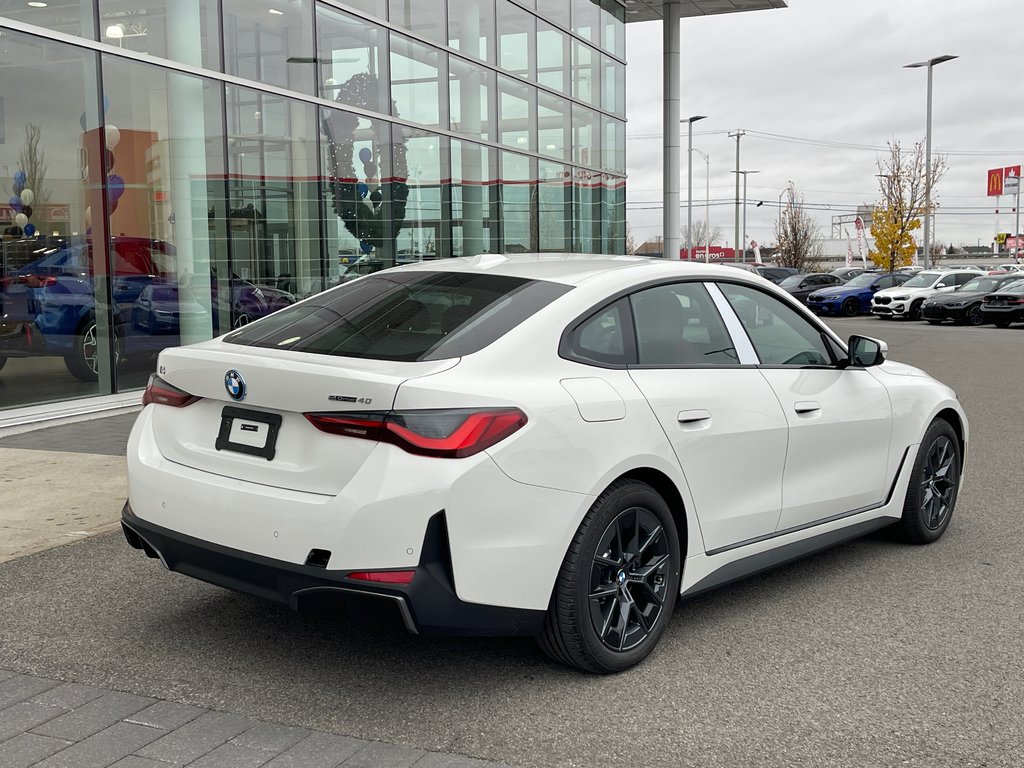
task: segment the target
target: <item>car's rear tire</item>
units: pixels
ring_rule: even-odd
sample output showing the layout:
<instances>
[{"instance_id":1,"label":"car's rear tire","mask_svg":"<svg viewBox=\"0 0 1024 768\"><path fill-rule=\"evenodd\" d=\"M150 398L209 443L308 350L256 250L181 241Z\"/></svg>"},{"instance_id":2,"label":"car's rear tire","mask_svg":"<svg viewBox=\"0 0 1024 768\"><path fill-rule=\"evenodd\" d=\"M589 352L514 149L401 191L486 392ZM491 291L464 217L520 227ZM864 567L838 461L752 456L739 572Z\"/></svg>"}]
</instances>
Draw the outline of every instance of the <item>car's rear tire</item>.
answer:
<instances>
[{"instance_id":1,"label":"car's rear tire","mask_svg":"<svg viewBox=\"0 0 1024 768\"><path fill-rule=\"evenodd\" d=\"M901 519L897 525L902 538L911 544L927 544L938 540L948 527L953 514L958 494L962 461L959 439L953 427L944 419L936 419L929 427L921 443L913 469Z\"/></svg>"},{"instance_id":2,"label":"car's rear tire","mask_svg":"<svg viewBox=\"0 0 1024 768\"><path fill-rule=\"evenodd\" d=\"M671 511L660 495L647 484L634 480L620 480L612 484L591 506L570 545L557 578L539 643L543 650L555 661L599 674L617 673L639 663L651 653L670 621L679 590L682 563L679 538Z\"/></svg>"},{"instance_id":3,"label":"car's rear tire","mask_svg":"<svg viewBox=\"0 0 1024 768\"><path fill-rule=\"evenodd\" d=\"M860 311L860 303L858 299L851 297L843 302L841 310L844 315L848 317L856 316Z\"/></svg>"},{"instance_id":4,"label":"car's rear tire","mask_svg":"<svg viewBox=\"0 0 1024 768\"><path fill-rule=\"evenodd\" d=\"M965 318L968 325L973 326L979 326L984 324L984 315L980 304L975 304L968 308L965 314Z\"/></svg>"}]
</instances>

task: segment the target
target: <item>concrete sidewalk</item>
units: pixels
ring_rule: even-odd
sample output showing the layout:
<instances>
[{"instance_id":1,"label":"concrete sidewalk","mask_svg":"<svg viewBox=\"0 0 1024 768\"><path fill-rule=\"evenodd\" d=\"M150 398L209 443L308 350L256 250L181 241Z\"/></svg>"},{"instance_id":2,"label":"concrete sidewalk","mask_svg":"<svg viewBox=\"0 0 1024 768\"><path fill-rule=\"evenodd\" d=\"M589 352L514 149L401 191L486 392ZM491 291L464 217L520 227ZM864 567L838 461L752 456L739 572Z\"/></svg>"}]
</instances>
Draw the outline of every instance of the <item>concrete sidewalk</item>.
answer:
<instances>
[{"instance_id":1,"label":"concrete sidewalk","mask_svg":"<svg viewBox=\"0 0 1024 768\"><path fill-rule=\"evenodd\" d=\"M171 701L0 669L0 768L104 768L168 768L172 766L304 768L500 768L496 763L250 719L230 712L212 710ZM6 582L4 561L13 568L15 559L118 529L121 508L126 497L125 448L135 413L38 430L0 439L0 586ZM34 659L18 660L18 670L34 671ZM125 546L126 557L135 555Z\"/></svg>"}]
</instances>

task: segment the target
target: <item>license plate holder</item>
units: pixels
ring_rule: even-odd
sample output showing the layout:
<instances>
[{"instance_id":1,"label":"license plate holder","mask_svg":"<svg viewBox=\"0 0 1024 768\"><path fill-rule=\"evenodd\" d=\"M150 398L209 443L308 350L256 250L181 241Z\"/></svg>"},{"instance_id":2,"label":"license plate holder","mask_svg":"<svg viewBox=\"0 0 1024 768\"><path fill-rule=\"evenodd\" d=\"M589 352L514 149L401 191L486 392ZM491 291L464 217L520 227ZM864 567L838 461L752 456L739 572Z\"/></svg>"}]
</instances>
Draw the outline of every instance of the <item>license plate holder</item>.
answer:
<instances>
[{"instance_id":1,"label":"license plate holder","mask_svg":"<svg viewBox=\"0 0 1024 768\"><path fill-rule=\"evenodd\" d=\"M268 461L272 461L276 454L276 442L282 421L281 415L228 406L222 409L220 427L215 446L218 451L226 450L264 458Z\"/></svg>"}]
</instances>

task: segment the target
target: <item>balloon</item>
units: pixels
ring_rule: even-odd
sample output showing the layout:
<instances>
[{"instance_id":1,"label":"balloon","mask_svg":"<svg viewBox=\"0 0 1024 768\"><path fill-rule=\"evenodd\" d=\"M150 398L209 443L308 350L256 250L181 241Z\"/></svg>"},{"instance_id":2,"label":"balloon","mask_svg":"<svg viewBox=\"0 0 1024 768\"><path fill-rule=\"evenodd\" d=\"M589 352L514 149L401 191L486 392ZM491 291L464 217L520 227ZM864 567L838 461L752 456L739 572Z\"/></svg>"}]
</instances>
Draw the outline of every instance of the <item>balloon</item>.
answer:
<instances>
[{"instance_id":1,"label":"balloon","mask_svg":"<svg viewBox=\"0 0 1024 768\"><path fill-rule=\"evenodd\" d=\"M28 217L23 213L18 213L15 217L15 222L18 227L24 228L28 223Z\"/></svg>"},{"instance_id":2,"label":"balloon","mask_svg":"<svg viewBox=\"0 0 1024 768\"><path fill-rule=\"evenodd\" d=\"M364 164L364 172L368 179L373 178L377 175L378 169L377 163L369 162Z\"/></svg>"},{"instance_id":3,"label":"balloon","mask_svg":"<svg viewBox=\"0 0 1024 768\"><path fill-rule=\"evenodd\" d=\"M13 190L14 195L20 198L21 193L24 188L24 184L15 182L12 187L12 192Z\"/></svg>"},{"instance_id":4,"label":"balloon","mask_svg":"<svg viewBox=\"0 0 1024 768\"><path fill-rule=\"evenodd\" d=\"M31 205L34 199L34 192L30 189L26 188L22 190L20 196L21 202L25 205Z\"/></svg>"},{"instance_id":5,"label":"balloon","mask_svg":"<svg viewBox=\"0 0 1024 768\"><path fill-rule=\"evenodd\" d=\"M359 157L362 162L365 163L369 162L372 158L372 151L368 148L365 147L360 149L359 153Z\"/></svg>"},{"instance_id":6,"label":"balloon","mask_svg":"<svg viewBox=\"0 0 1024 768\"><path fill-rule=\"evenodd\" d=\"M113 150L119 143L121 136L119 129L113 125L107 125L105 128L105 135L106 145L109 150Z\"/></svg>"},{"instance_id":7,"label":"balloon","mask_svg":"<svg viewBox=\"0 0 1024 768\"><path fill-rule=\"evenodd\" d=\"M16 212L21 210L22 204L20 198L16 196L12 196L9 200L9 204L11 208L15 210Z\"/></svg>"},{"instance_id":8,"label":"balloon","mask_svg":"<svg viewBox=\"0 0 1024 768\"><path fill-rule=\"evenodd\" d=\"M116 203L124 193L125 189L125 185L124 181L119 175L113 174L108 177L107 184L107 190L108 200L112 203Z\"/></svg>"},{"instance_id":9,"label":"balloon","mask_svg":"<svg viewBox=\"0 0 1024 768\"><path fill-rule=\"evenodd\" d=\"M373 245L365 241L360 241L360 248L361 252L365 254L369 254L373 249Z\"/></svg>"},{"instance_id":10,"label":"balloon","mask_svg":"<svg viewBox=\"0 0 1024 768\"><path fill-rule=\"evenodd\" d=\"M357 192L360 198L364 200L369 192L369 187L364 183L361 182L357 184Z\"/></svg>"},{"instance_id":11,"label":"balloon","mask_svg":"<svg viewBox=\"0 0 1024 768\"><path fill-rule=\"evenodd\" d=\"M22 212L30 219L33 214L33 210L32 206L24 205L22 208Z\"/></svg>"},{"instance_id":12,"label":"balloon","mask_svg":"<svg viewBox=\"0 0 1024 768\"><path fill-rule=\"evenodd\" d=\"M25 226L24 230L24 234L28 237L34 236L36 232L36 228L34 224L29 223Z\"/></svg>"},{"instance_id":13,"label":"balloon","mask_svg":"<svg viewBox=\"0 0 1024 768\"><path fill-rule=\"evenodd\" d=\"M13 179L15 183L23 187L27 180L27 175L24 170L19 170L15 172Z\"/></svg>"}]
</instances>

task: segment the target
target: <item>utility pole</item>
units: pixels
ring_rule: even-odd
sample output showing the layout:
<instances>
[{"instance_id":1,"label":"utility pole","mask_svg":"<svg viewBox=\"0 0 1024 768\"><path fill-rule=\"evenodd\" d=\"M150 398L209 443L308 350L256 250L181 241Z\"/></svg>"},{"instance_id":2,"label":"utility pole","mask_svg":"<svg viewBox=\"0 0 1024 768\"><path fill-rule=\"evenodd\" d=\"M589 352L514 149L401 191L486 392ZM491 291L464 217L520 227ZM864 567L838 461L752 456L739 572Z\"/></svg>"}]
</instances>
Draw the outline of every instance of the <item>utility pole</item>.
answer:
<instances>
[{"instance_id":1,"label":"utility pole","mask_svg":"<svg viewBox=\"0 0 1024 768\"><path fill-rule=\"evenodd\" d=\"M750 173L758 173L761 171L755 170L736 170L737 178L737 184L741 174L743 179L742 229L743 256L741 260L745 261L745 257L747 241L746 224L747 178Z\"/></svg>"},{"instance_id":2,"label":"utility pole","mask_svg":"<svg viewBox=\"0 0 1024 768\"><path fill-rule=\"evenodd\" d=\"M735 262L740 260L739 248L740 238L740 138L745 135L745 131L737 129L736 132L728 134L730 138L736 138L736 166L735 170L736 176L735 203L735 224L734 231L735 237L734 242L735 246L734 257Z\"/></svg>"}]
</instances>

